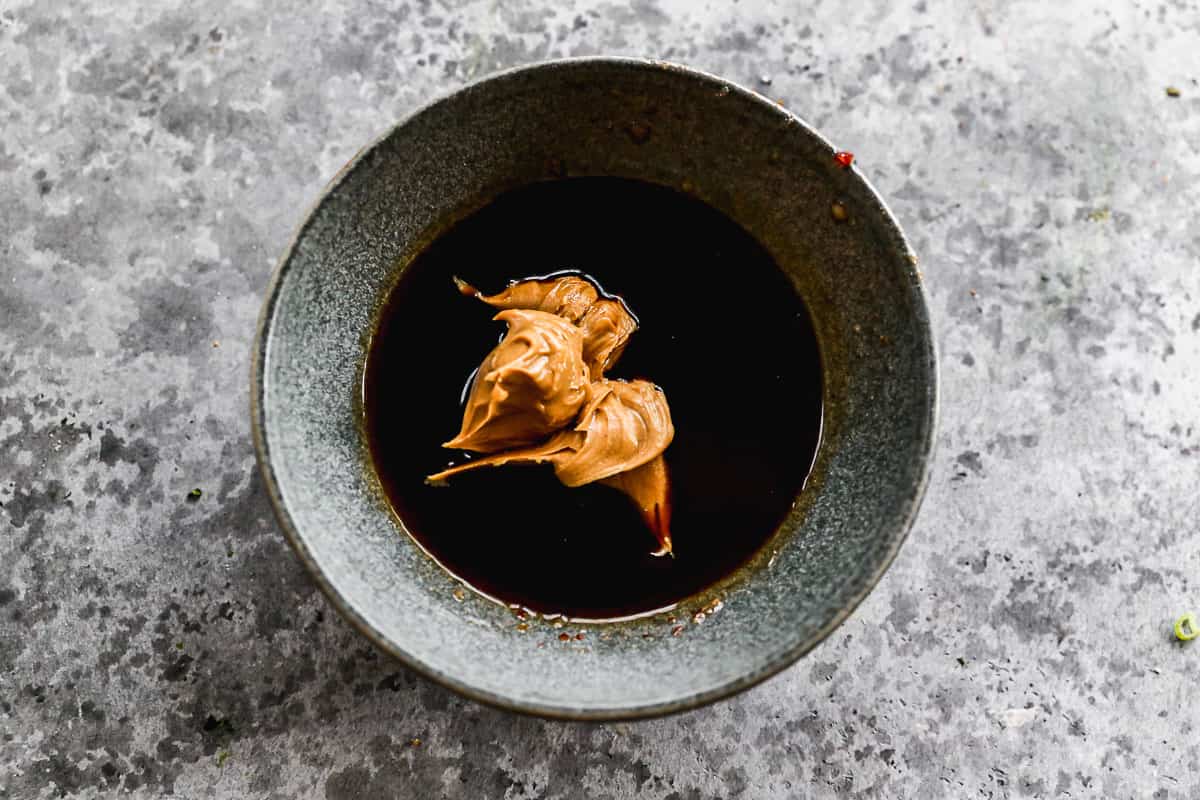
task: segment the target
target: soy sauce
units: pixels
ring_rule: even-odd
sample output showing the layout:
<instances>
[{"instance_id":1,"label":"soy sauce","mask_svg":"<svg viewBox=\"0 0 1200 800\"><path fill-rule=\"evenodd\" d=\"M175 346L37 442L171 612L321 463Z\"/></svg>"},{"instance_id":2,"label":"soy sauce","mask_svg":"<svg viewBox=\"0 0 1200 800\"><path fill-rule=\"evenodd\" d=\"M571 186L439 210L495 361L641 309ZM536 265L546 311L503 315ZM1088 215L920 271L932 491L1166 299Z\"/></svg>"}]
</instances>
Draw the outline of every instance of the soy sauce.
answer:
<instances>
[{"instance_id":1,"label":"soy sauce","mask_svg":"<svg viewBox=\"0 0 1200 800\"><path fill-rule=\"evenodd\" d=\"M821 428L822 370L809 312L764 247L730 219L687 194L639 181L610 178L574 178L529 185L506 193L451 228L408 264L382 310L365 369L365 429L375 469L397 515L414 538L451 573L492 598L543 613L595 619L622 617L668 607L729 574L753 555L774 532L802 489L815 455ZM625 300L641 323L609 378L649 378L666 391L676 432L666 455L672 483L674 558L651 556L657 543L627 498L606 486L563 487L548 466L487 468L455 477L444 488L425 485L424 477L464 457L439 446L459 431L464 383L505 331L490 307L458 293L451 278L457 275L490 294L513 280L565 271L578 271Z\"/></svg>"}]
</instances>

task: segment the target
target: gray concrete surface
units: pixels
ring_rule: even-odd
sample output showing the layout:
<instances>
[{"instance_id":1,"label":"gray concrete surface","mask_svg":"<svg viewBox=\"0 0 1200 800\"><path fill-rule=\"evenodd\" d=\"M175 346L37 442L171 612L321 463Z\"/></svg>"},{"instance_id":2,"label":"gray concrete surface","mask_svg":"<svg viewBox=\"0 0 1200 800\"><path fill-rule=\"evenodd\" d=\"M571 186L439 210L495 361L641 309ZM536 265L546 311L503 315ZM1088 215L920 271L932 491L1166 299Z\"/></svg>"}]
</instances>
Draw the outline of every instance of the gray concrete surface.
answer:
<instances>
[{"instance_id":1,"label":"gray concrete surface","mask_svg":"<svg viewBox=\"0 0 1200 800\"><path fill-rule=\"evenodd\" d=\"M1171 618L1200 604L1197 480L1200 475L1200 9L1195 2L749 2L563 0L268 3L0 3L0 798L155 796L243 798L598 798L1199 797L1200 648L1172 641ZM857 156L915 240L936 313L945 384L940 452L918 526L890 573L850 621L801 664L738 699L678 717L637 724L559 724L512 716L463 701L379 657L328 608L278 534L255 473L247 419L247 360L259 299L274 261L320 187L357 148L421 101L494 69L548 57L600 53L642 54L684 61L743 82L784 101Z\"/></svg>"}]
</instances>

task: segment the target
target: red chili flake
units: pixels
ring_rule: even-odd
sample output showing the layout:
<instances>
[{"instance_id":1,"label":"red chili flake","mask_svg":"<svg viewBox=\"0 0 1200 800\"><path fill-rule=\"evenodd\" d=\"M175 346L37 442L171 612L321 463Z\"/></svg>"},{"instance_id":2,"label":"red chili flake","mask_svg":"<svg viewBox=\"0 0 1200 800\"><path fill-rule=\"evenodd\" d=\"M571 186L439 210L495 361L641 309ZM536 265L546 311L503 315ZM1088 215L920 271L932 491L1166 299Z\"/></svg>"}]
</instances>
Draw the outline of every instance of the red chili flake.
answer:
<instances>
[{"instance_id":1,"label":"red chili flake","mask_svg":"<svg viewBox=\"0 0 1200 800\"><path fill-rule=\"evenodd\" d=\"M584 640L586 637L585 633L580 632L575 635L575 640L580 641Z\"/></svg>"},{"instance_id":2,"label":"red chili flake","mask_svg":"<svg viewBox=\"0 0 1200 800\"><path fill-rule=\"evenodd\" d=\"M678 625L672 629L671 634L673 636L678 636L684 631L684 626Z\"/></svg>"},{"instance_id":3,"label":"red chili flake","mask_svg":"<svg viewBox=\"0 0 1200 800\"><path fill-rule=\"evenodd\" d=\"M563 632L559 636L560 641L569 641L571 637L569 633Z\"/></svg>"},{"instance_id":4,"label":"red chili flake","mask_svg":"<svg viewBox=\"0 0 1200 800\"><path fill-rule=\"evenodd\" d=\"M651 127L644 122L634 121L627 125L626 130L632 142L636 144L643 144L651 137Z\"/></svg>"},{"instance_id":5,"label":"red chili flake","mask_svg":"<svg viewBox=\"0 0 1200 800\"><path fill-rule=\"evenodd\" d=\"M853 162L854 158L853 153L846 151L839 151L834 154L834 161L843 169L849 168Z\"/></svg>"}]
</instances>

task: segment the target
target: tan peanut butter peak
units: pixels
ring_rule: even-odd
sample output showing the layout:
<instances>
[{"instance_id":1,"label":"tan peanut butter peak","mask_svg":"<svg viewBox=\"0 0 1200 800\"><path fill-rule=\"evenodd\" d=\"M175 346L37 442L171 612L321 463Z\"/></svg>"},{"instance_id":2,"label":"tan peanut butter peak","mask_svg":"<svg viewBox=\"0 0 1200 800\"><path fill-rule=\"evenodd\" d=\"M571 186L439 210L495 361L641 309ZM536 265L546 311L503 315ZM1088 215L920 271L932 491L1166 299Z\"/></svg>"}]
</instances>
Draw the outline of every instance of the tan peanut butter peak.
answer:
<instances>
[{"instance_id":1,"label":"tan peanut butter peak","mask_svg":"<svg viewBox=\"0 0 1200 800\"><path fill-rule=\"evenodd\" d=\"M465 407L462 429L445 447L483 452L494 452L539 441L572 422L577 416L587 397L588 375L582 361L582 331L560 316L536 310L510 309L501 312L494 318L509 324L507 335L484 359L472 383Z\"/></svg>"},{"instance_id":2,"label":"tan peanut butter peak","mask_svg":"<svg viewBox=\"0 0 1200 800\"><path fill-rule=\"evenodd\" d=\"M427 477L432 484L480 467L538 463L550 463L560 481L571 488L598 481L624 493L633 501L661 545L655 555L671 554L669 478L662 454L675 436L668 405L662 389L645 380L624 381L603 379L603 373L617 361L638 323L620 299L601 296L593 284L574 275L556 278L521 281L489 297L455 277L459 291L503 310L495 318L510 323L506 338L488 356L474 379L465 409L462 433L444 446L489 454Z\"/></svg>"},{"instance_id":3,"label":"tan peanut butter peak","mask_svg":"<svg viewBox=\"0 0 1200 800\"><path fill-rule=\"evenodd\" d=\"M641 466L662 453L673 439L674 431L665 396L657 386L642 380L627 381L605 380L590 385L588 401L574 426L556 433L542 443L493 454L466 462L430 476L429 480L436 481L482 467L519 463L551 463L560 481L566 486L575 487L606 479Z\"/></svg>"},{"instance_id":4,"label":"tan peanut butter peak","mask_svg":"<svg viewBox=\"0 0 1200 800\"><path fill-rule=\"evenodd\" d=\"M559 278L526 280L511 284L505 290L493 295L484 295L472 286L456 277L455 283L460 292L500 309L531 309L556 314L576 324L600 295L591 282L577 276L565 276Z\"/></svg>"},{"instance_id":5,"label":"tan peanut butter peak","mask_svg":"<svg viewBox=\"0 0 1200 800\"><path fill-rule=\"evenodd\" d=\"M557 278L520 281L493 295L484 295L465 281L454 278L460 292L500 309L532 309L555 314L577 324L583 332L583 358L593 380L598 380L617 360L638 324L636 319L619 299L600 296L593 283L576 276L565 276Z\"/></svg>"},{"instance_id":6,"label":"tan peanut butter peak","mask_svg":"<svg viewBox=\"0 0 1200 800\"><path fill-rule=\"evenodd\" d=\"M583 359L588 368L592 380L599 380L608 369L617 361L638 324L636 320L619 300L601 297L586 311L579 323L583 333Z\"/></svg>"}]
</instances>

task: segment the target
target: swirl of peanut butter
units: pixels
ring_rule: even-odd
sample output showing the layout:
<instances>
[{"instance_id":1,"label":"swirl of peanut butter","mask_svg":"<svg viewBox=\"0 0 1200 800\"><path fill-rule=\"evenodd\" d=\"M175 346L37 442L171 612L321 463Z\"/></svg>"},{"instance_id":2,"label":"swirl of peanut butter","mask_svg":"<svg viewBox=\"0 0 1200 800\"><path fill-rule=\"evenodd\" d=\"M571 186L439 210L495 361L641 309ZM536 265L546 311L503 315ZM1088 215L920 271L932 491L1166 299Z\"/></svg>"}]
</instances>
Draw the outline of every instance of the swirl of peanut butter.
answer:
<instances>
[{"instance_id":1,"label":"swirl of peanut butter","mask_svg":"<svg viewBox=\"0 0 1200 800\"><path fill-rule=\"evenodd\" d=\"M588 373L582 361L582 331L566 319L547 312L523 309L508 309L494 317L509 324L506 336L487 356L476 373L466 403L461 432L444 447L490 453L535 442L571 423L575 419L588 396Z\"/></svg>"},{"instance_id":2,"label":"swirl of peanut butter","mask_svg":"<svg viewBox=\"0 0 1200 800\"><path fill-rule=\"evenodd\" d=\"M663 453L673 439L674 430L665 396L660 388L645 380L606 380L603 374L617 362L638 322L620 298L604 297L590 281L575 276L517 281L498 294L487 296L455 277L459 291L502 310L495 318L510 323L509 333L484 362L476 376L466 405L462 432L445 446L491 454L447 469L426 478L431 484L480 467L549 462L562 484L572 488L597 481L620 491L632 500L661 545L655 555L672 554L670 526L670 482Z\"/></svg>"},{"instance_id":3,"label":"swirl of peanut butter","mask_svg":"<svg viewBox=\"0 0 1200 800\"><path fill-rule=\"evenodd\" d=\"M575 487L602 480L637 468L660 455L673 440L674 430L665 396L660 388L647 381L602 380L589 385L587 402L574 426L556 433L543 443L498 453L461 464L430 476L427 480L435 482L481 467L520 463L551 463L560 481L566 486Z\"/></svg>"},{"instance_id":4,"label":"swirl of peanut butter","mask_svg":"<svg viewBox=\"0 0 1200 800\"><path fill-rule=\"evenodd\" d=\"M600 380L606 371L613 366L621 355L631 335L637 328L637 321L620 300L608 298L600 298L589 307L578 323L583 332L583 358L593 381Z\"/></svg>"},{"instance_id":5,"label":"swirl of peanut butter","mask_svg":"<svg viewBox=\"0 0 1200 800\"><path fill-rule=\"evenodd\" d=\"M533 279L516 282L497 294L487 296L459 278L454 279L458 290L465 295L474 297L498 309L527 309L543 311L563 317L576 324L599 297L597 289L591 282L577 276L564 276L551 279Z\"/></svg>"},{"instance_id":6,"label":"swirl of peanut butter","mask_svg":"<svg viewBox=\"0 0 1200 800\"><path fill-rule=\"evenodd\" d=\"M583 356L592 380L599 380L616 361L639 323L620 299L602 296L591 282L577 276L568 275L550 279L533 279L516 282L497 294L485 295L461 279L454 278L460 292L500 309L533 309L558 315L578 325L583 333Z\"/></svg>"},{"instance_id":7,"label":"swirl of peanut butter","mask_svg":"<svg viewBox=\"0 0 1200 800\"><path fill-rule=\"evenodd\" d=\"M662 453L673 440L674 429L665 395L659 387L645 380L602 380L590 384L588 399L572 432L583 437L573 454L555 465L556 475L566 486L579 486L604 479L636 468Z\"/></svg>"}]
</instances>

